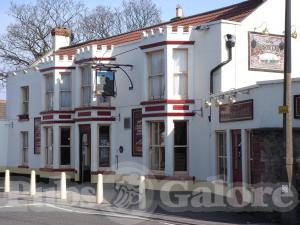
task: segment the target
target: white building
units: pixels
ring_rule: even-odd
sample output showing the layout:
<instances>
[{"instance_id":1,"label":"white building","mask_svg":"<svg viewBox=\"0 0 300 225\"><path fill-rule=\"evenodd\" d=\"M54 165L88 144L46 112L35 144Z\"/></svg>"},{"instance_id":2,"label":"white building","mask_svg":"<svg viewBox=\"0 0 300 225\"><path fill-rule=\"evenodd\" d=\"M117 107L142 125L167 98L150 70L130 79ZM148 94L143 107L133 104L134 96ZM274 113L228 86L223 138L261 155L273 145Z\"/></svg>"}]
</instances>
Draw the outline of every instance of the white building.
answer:
<instances>
[{"instance_id":1,"label":"white building","mask_svg":"<svg viewBox=\"0 0 300 225\"><path fill-rule=\"evenodd\" d=\"M150 170L141 171L147 175L153 174L156 178L189 180L193 178L202 181L215 176L231 181L255 182L260 179L253 176L266 170L265 165L274 165L263 161L259 154L252 157L251 152L265 151L252 146L256 132L271 128L282 128L281 116L276 108L282 104L282 48L282 36L284 29L284 0L252 0L224 8L185 18L177 17L168 22L142 30L134 31L105 39L90 41L70 46L70 31L60 28L53 29L53 50L25 70L12 72L7 80L7 118L9 125L7 162L4 166L16 173L29 173L31 169L36 169L41 177L56 177L60 171L67 171L70 178L82 181L88 181L99 173L113 174L122 172L122 163L131 161ZM115 79L115 96L105 98L97 95L96 76L99 63L108 65L117 64L127 64L133 67L123 67L133 82L133 90L129 89L131 83L122 70L116 68ZM300 95L300 69L298 65L300 45L299 37L292 40L293 56L293 95ZM293 37L300 28L299 1L293 0ZM295 111L294 127L300 128L299 109ZM227 61L227 64L210 73L219 64ZM220 101L232 103L217 107ZM261 166L257 173L256 163ZM298 132L295 139L300 139ZM212 105L208 107L211 99Z\"/></svg>"}]
</instances>

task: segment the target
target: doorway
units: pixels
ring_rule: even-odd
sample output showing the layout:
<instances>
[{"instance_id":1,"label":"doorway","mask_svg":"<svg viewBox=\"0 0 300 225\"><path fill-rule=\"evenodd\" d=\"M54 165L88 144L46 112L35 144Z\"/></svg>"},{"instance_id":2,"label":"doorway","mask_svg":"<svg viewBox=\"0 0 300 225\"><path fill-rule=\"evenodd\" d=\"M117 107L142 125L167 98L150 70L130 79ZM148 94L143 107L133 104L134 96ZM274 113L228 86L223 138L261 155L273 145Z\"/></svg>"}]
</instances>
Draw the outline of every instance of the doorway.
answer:
<instances>
[{"instance_id":1,"label":"doorway","mask_svg":"<svg viewBox=\"0 0 300 225\"><path fill-rule=\"evenodd\" d=\"M79 126L80 134L80 138L79 136L80 144L80 149L79 154L80 154L79 158L80 160L79 171L80 169L79 174L80 178L79 179L80 182L90 182L91 180L91 132L90 125L81 125Z\"/></svg>"},{"instance_id":2,"label":"doorway","mask_svg":"<svg viewBox=\"0 0 300 225\"><path fill-rule=\"evenodd\" d=\"M233 178L233 183L241 183L242 181L242 151L241 134L241 130L232 130L231 132L232 150L232 168L233 174L232 172Z\"/></svg>"}]
</instances>

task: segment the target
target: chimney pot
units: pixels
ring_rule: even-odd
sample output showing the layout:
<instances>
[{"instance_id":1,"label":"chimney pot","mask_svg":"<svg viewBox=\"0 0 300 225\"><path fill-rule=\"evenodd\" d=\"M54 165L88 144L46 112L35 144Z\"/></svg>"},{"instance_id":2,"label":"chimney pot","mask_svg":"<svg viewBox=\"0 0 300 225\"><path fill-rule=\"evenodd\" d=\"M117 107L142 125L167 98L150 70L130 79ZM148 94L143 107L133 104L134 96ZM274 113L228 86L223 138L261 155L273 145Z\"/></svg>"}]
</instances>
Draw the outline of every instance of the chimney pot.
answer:
<instances>
[{"instance_id":1,"label":"chimney pot","mask_svg":"<svg viewBox=\"0 0 300 225\"><path fill-rule=\"evenodd\" d=\"M176 18L182 18L183 16L183 10L181 5L177 5L176 10Z\"/></svg>"}]
</instances>

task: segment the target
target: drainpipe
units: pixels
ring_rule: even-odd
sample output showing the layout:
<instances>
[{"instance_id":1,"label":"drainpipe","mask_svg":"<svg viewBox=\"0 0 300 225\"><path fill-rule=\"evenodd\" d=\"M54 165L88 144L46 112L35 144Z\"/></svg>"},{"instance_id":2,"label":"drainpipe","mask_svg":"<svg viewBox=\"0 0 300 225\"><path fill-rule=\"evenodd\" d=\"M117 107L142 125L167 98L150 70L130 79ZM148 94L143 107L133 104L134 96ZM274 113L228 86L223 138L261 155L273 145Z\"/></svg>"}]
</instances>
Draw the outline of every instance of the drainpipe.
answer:
<instances>
[{"instance_id":1,"label":"drainpipe","mask_svg":"<svg viewBox=\"0 0 300 225\"><path fill-rule=\"evenodd\" d=\"M219 70L221 68L227 64L231 61L232 61L232 48L235 47L235 36L231 34L226 34L225 37L226 43L226 47L228 51L228 56L227 60L224 61L219 64L211 70L210 75L210 94L213 94L214 91L213 90L214 88L213 79L215 72ZM211 122L211 105L210 108L209 122Z\"/></svg>"}]
</instances>

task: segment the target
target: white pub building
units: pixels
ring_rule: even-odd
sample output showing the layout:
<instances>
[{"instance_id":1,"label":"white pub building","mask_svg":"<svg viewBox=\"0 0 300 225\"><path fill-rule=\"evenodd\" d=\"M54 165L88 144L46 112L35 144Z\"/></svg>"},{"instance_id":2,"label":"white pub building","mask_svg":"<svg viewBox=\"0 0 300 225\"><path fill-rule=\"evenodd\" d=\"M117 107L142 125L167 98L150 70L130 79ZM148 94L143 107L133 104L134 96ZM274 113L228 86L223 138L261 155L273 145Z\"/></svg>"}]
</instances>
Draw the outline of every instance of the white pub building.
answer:
<instances>
[{"instance_id":1,"label":"white pub building","mask_svg":"<svg viewBox=\"0 0 300 225\"><path fill-rule=\"evenodd\" d=\"M284 160L282 126L282 114L278 114L278 107L283 103L284 8L285 0L250 0L238 4L188 17L183 16L182 9L178 7L176 17L165 23L103 39L70 45L71 32L63 28L52 29L53 50L24 70L10 72L7 81L7 117L8 147L1 149L7 160L3 160L2 168L9 168L12 173L27 174L34 168L40 177L55 178L62 171L66 171L69 178L78 181L93 181L98 172L113 177L122 172L123 163L142 166L148 169L141 171L149 179L205 181L209 179L222 179L227 182L238 182L255 183L263 181L274 182L279 180ZM294 114L294 145L298 154L298 175L299 180L300 134L300 40L296 33L300 31L300 1L292 0L292 55Z\"/></svg>"}]
</instances>

